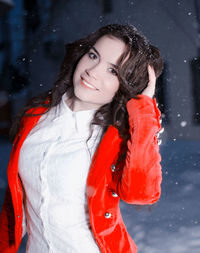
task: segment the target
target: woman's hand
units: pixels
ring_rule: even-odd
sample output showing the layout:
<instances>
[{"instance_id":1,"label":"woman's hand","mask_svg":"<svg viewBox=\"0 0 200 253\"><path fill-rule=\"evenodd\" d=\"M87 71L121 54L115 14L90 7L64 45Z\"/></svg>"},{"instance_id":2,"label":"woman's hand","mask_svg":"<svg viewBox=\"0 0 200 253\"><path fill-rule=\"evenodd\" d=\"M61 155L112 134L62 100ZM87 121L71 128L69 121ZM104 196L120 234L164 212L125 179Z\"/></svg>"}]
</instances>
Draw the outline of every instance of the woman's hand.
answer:
<instances>
[{"instance_id":1,"label":"woman's hand","mask_svg":"<svg viewBox=\"0 0 200 253\"><path fill-rule=\"evenodd\" d=\"M145 95L146 95L152 98L155 92L156 80L155 72L154 71L153 66L152 68L149 64L148 66L148 70L149 78L148 86L143 90L142 94Z\"/></svg>"}]
</instances>

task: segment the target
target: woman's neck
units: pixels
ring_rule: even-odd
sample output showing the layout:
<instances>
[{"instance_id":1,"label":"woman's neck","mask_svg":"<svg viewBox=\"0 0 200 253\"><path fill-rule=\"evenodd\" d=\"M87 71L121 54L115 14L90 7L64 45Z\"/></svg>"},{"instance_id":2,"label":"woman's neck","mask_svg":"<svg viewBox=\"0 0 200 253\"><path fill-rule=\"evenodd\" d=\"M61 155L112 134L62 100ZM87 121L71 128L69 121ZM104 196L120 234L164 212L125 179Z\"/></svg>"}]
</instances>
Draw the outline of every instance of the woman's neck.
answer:
<instances>
[{"instance_id":1,"label":"woman's neck","mask_svg":"<svg viewBox=\"0 0 200 253\"><path fill-rule=\"evenodd\" d=\"M100 106L100 105L98 106L95 104L90 103L82 101L79 99L75 97L71 97L73 98L67 98L65 101L67 105L72 111L76 111L91 110L97 110Z\"/></svg>"}]
</instances>

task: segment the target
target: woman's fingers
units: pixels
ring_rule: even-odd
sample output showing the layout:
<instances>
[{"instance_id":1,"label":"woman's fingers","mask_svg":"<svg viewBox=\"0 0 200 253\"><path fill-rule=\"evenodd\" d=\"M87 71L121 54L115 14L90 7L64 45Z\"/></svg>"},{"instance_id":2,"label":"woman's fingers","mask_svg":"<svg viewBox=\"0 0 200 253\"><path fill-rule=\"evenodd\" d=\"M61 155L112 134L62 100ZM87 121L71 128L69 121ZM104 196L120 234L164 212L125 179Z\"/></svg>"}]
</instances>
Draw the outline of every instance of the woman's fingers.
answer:
<instances>
[{"instance_id":1,"label":"woman's fingers","mask_svg":"<svg viewBox=\"0 0 200 253\"><path fill-rule=\"evenodd\" d=\"M152 68L149 64L148 66L149 80L149 85L151 85L155 87L156 81L156 77L155 72L153 68L153 66Z\"/></svg>"},{"instance_id":2,"label":"woman's fingers","mask_svg":"<svg viewBox=\"0 0 200 253\"><path fill-rule=\"evenodd\" d=\"M154 69L149 65L148 64L148 69L149 79L148 86L144 89L145 90L141 93L148 96L152 98L154 94L155 90L156 82L156 77Z\"/></svg>"}]
</instances>

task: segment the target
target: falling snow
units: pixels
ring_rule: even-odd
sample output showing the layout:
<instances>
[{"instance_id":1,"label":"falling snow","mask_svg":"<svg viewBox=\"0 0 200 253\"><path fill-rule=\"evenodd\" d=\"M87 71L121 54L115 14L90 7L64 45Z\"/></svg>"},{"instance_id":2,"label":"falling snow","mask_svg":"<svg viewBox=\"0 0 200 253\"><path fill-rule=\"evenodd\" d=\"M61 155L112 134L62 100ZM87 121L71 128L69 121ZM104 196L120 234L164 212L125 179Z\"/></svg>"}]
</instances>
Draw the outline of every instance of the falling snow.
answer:
<instances>
[{"instance_id":1,"label":"falling snow","mask_svg":"<svg viewBox=\"0 0 200 253\"><path fill-rule=\"evenodd\" d=\"M186 121L181 121L180 125L182 126L180 127L184 127L188 124L187 123Z\"/></svg>"}]
</instances>

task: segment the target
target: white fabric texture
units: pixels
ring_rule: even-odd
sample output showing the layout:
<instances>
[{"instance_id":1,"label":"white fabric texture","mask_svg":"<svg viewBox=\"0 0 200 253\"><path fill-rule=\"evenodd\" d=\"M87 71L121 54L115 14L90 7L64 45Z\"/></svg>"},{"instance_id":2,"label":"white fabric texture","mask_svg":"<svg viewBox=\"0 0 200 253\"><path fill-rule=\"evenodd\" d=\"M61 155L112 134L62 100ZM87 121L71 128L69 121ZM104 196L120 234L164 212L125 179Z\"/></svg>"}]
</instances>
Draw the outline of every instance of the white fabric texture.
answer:
<instances>
[{"instance_id":1,"label":"white fabric texture","mask_svg":"<svg viewBox=\"0 0 200 253\"><path fill-rule=\"evenodd\" d=\"M86 193L86 182L92 157L100 138L101 130L100 126L94 126L93 135L87 143L86 142L90 132L89 125L96 110L87 110L74 112L66 104L67 95L65 93L62 98L60 104L53 108L47 113L41 116L36 126L30 132L24 142L20 151L19 164L19 172L23 185L25 193L25 213L27 226L28 238L26 249L26 253L33 253L37 252L44 253L64 253L68 252L73 253L95 253L100 252L91 230L88 209Z\"/></svg>"}]
</instances>

